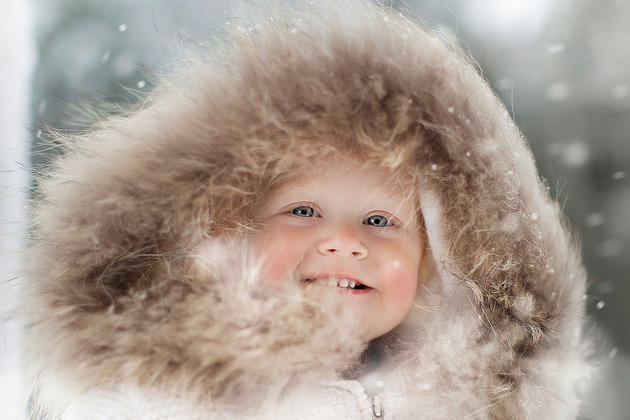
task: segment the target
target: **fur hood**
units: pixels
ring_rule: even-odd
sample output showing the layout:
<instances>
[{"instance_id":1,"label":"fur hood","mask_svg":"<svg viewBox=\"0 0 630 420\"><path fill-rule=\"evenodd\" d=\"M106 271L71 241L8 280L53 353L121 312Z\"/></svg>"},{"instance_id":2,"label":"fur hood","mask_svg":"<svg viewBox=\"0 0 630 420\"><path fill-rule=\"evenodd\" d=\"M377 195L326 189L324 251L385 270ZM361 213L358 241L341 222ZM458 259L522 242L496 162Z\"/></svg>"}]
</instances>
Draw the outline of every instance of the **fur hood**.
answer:
<instances>
[{"instance_id":1,"label":"fur hood","mask_svg":"<svg viewBox=\"0 0 630 420\"><path fill-rule=\"evenodd\" d=\"M382 339L390 362L384 385L402 398L395 418L574 419L580 406L571 387L585 366L580 352L586 276L575 240L571 237L559 208L539 178L530 150L501 102L454 42L395 13L370 4L336 1L267 15L231 25L229 41L218 43L206 58L185 60L180 70L165 79L137 111L104 120L85 136L62 139L69 149L39 181L39 195L33 205L33 226L21 309L27 322L27 366L33 389L33 409L56 416L75 399L91 390L124 385L183 395L208 408L248 400L269 403L292 384L339 379L366 348L347 331L334 309L304 299L298 289L274 296L256 287L256 270L243 266L242 238L256 226L256 210L285 174L298 164L342 152L410 175L424 221L433 263L426 283L419 290L416 305L402 324Z\"/></svg>"}]
</instances>

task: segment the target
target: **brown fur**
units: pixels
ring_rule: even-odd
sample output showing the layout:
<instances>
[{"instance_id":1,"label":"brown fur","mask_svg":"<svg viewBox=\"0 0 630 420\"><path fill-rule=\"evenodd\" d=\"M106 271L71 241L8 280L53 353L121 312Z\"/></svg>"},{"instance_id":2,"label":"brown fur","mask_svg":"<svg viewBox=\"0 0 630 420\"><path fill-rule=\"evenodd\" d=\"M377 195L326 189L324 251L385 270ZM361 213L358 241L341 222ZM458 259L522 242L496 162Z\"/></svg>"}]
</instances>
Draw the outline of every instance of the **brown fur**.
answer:
<instances>
[{"instance_id":1,"label":"brown fur","mask_svg":"<svg viewBox=\"0 0 630 420\"><path fill-rule=\"evenodd\" d=\"M256 210L272 189L296 166L341 153L398 170L415 184L436 268L418 298L418 308L386 339L399 340L395 358L403 373L400 385L409 395L408 418L456 418L556 418L578 411L565 368L570 365L581 366L577 346L583 310L585 274L576 245L557 206L538 177L530 150L502 104L456 44L402 16L378 7L342 1L301 12L270 15L232 26L229 40L215 47L208 61L192 59L154 91L140 111L105 121L83 138L64 139L71 149L40 182L41 198L35 205L28 278L22 303L28 322L29 362L34 385L48 402L46 387L65 376L78 396L85 390L127 381L149 387L184 389L204 404L216 404L256 392L273 382L285 384L297 376L325 377L345 370L363 349L361 343L347 340L344 332L324 310L300 299L262 298L241 285L244 274L226 250L239 250L238 245L212 246L206 259L212 268L199 268L200 252L220 238L238 239L255 225ZM427 307L432 286L437 306Z\"/></svg>"}]
</instances>

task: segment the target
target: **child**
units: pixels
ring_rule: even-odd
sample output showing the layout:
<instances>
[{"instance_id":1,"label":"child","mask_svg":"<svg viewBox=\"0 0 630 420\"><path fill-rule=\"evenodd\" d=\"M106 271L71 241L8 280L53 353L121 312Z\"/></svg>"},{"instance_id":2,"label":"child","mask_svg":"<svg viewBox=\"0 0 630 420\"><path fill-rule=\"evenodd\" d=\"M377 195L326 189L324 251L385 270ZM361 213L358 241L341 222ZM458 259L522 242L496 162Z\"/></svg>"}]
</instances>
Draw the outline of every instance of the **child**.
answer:
<instances>
[{"instance_id":1,"label":"child","mask_svg":"<svg viewBox=\"0 0 630 420\"><path fill-rule=\"evenodd\" d=\"M337 290L331 297L340 297L343 306L348 306L359 322L357 334L366 342L381 336L395 328L406 315L416 295L424 241L417 228L417 215L410 201L384 168L359 166L350 156L336 156L325 165L316 162L292 174L294 179L270 197L266 206L259 210L264 226L263 232L253 235L254 255L264 255L258 263L262 269L261 278L268 282L293 274L293 279L315 293L331 286Z\"/></svg>"},{"instance_id":2,"label":"child","mask_svg":"<svg viewBox=\"0 0 630 420\"><path fill-rule=\"evenodd\" d=\"M228 43L219 45L207 62L196 61L156 89L139 112L105 121L90 134L71 143L71 149L40 182L41 199L35 204L27 281L21 305L27 320L27 367L32 386L31 410L41 418L122 418L487 419L576 418L579 406L572 387L585 366L579 353L585 277L578 250L564 228L561 213L538 178L531 153L500 102L457 47L395 12L373 4L344 0L281 10L232 27Z\"/></svg>"}]
</instances>

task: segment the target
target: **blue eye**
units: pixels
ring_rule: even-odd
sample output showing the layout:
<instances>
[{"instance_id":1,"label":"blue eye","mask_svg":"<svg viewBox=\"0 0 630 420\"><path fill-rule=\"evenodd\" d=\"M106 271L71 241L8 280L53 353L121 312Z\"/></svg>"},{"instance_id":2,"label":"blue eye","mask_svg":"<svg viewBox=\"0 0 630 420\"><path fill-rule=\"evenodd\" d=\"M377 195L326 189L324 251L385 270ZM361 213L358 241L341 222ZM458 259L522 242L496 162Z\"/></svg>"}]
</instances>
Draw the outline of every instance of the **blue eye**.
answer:
<instances>
[{"instance_id":1,"label":"blue eye","mask_svg":"<svg viewBox=\"0 0 630 420\"><path fill-rule=\"evenodd\" d=\"M313 217L318 214L317 213L311 206L301 205L303 206L298 206L292 209L291 212L293 214L302 217Z\"/></svg>"},{"instance_id":2,"label":"blue eye","mask_svg":"<svg viewBox=\"0 0 630 420\"><path fill-rule=\"evenodd\" d=\"M365 220L364 223L365 224L378 227L384 227L391 226L392 224L388 218L382 215L372 215Z\"/></svg>"}]
</instances>

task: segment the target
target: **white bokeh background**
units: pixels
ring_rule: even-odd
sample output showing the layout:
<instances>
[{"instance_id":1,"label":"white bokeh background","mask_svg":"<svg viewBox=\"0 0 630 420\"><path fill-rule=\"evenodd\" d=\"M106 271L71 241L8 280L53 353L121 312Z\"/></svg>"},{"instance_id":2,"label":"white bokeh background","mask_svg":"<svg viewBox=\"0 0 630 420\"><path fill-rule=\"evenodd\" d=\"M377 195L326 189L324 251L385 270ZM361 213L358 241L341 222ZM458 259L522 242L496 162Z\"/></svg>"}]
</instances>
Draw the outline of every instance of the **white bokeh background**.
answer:
<instances>
[{"instance_id":1,"label":"white bokeh background","mask_svg":"<svg viewBox=\"0 0 630 420\"><path fill-rule=\"evenodd\" d=\"M25 419L25 404L24 381L20 364L20 333L17 321L10 312L15 299L16 289L19 283L15 280L19 274L20 258L19 250L24 242L26 233L25 224L25 200L28 195L30 178L28 167L32 124L30 115L31 81L32 72L35 64L35 48L32 30L32 17L29 5L26 1L1 0L0 7L2 14L0 29L0 53L1 61L0 94L0 125L3 129L0 144L0 326L0 419Z\"/></svg>"}]
</instances>

